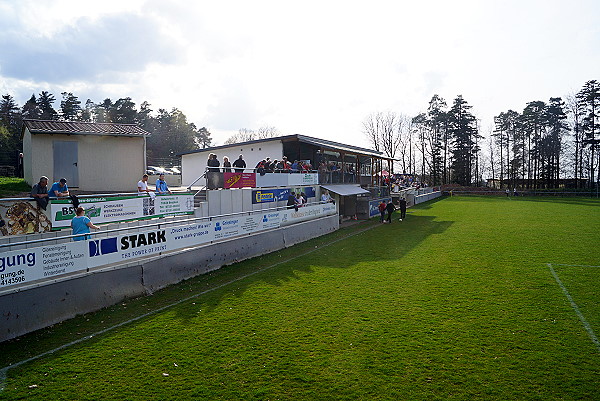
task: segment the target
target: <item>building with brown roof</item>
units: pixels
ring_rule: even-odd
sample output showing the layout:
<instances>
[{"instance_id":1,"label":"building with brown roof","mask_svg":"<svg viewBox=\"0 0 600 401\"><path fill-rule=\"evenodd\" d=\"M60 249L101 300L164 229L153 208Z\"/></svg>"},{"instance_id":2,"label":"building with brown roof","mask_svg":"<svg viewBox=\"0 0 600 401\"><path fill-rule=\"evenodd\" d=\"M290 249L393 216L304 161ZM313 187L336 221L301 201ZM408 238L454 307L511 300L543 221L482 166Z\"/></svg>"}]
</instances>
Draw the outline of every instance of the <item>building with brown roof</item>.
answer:
<instances>
[{"instance_id":1,"label":"building with brown roof","mask_svg":"<svg viewBox=\"0 0 600 401\"><path fill-rule=\"evenodd\" d=\"M145 171L146 163L146 138L151 134L134 124L99 123L35 120L24 120L22 133L24 162L24 178L30 184L36 184L41 176L48 176L51 183L57 181L62 177L66 178L69 188L76 188L80 190L100 192L106 191L137 192L137 183Z\"/></svg>"}]
</instances>

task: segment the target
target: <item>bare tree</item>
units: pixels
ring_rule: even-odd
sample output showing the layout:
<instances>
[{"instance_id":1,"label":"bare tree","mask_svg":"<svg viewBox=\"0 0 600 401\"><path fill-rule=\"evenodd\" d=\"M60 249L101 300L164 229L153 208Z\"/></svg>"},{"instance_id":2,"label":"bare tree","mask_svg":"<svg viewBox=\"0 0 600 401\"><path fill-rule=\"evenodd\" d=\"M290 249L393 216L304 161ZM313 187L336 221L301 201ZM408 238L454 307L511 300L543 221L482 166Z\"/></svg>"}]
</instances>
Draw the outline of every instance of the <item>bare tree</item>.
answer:
<instances>
[{"instance_id":1,"label":"bare tree","mask_svg":"<svg viewBox=\"0 0 600 401\"><path fill-rule=\"evenodd\" d=\"M495 144L494 137L492 132L492 128L490 128L489 131L489 157L491 177L493 179L497 178L496 177L496 172L495 165L496 167L495 158Z\"/></svg>"},{"instance_id":2,"label":"bare tree","mask_svg":"<svg viewBox=\"0 0 600 401\"><path fill-rule=\"evenodd\" d=\"M276 127L272 126L263 126L258 129L256 133L256 139L262 139L271 138L275 137L280 136L279 130Z\"/></svg>"},{"instance_id":3,"label":"bare tree","mask_svg":"<svg viewBox=\"0 0 600 401\"><path fill-rule=\"evenodd\" d=\"M399 115L394 112L378 112L367 117L363 123L364 132L372 146L377 151L383 152L388 158L395 158L396 154L401 143L400 132L402 128L403 120L402 115Z\"/></svg>"},{"instance_id":4,"label":"bare tree","mask_svg":"<svg viewBox=\"0 0 600 401\"><path fill-rule=\"evenodd\" d=\"M279 131L276 127L270 126L264 126L255 131L251 129L245 128L240 128L237 133L228 138L224 143L227 144L232 144L260 139L272 138L280 135Z\"/></svg>"},{"instance_id":5,"label":"bare tree","mask_svg":"<svg viewBox=\"0 0 600 401\"><path fill-rule=\"evenodd\" d=\"M370 114L363 122L363 131L368 140L372 146L374 150L379 152L381 147L379 122L380 123L380 112L375 114Z\"/></svg>"},{"instance_id":6,"label":"bare tree","mask_svg":"<svg viewBox=\"0 0 600 401\"><path fill-rule=\"evenodd\" d=\"M414 171L412 164L413 163L412 150L413 138L412 138L414 127L413 119L405 115L401 115L400 119L401 123L398 130L399 134L400 143L398 148L400 161L401 159L402 172L408 174Z\"/></svg>"}]
</instances>

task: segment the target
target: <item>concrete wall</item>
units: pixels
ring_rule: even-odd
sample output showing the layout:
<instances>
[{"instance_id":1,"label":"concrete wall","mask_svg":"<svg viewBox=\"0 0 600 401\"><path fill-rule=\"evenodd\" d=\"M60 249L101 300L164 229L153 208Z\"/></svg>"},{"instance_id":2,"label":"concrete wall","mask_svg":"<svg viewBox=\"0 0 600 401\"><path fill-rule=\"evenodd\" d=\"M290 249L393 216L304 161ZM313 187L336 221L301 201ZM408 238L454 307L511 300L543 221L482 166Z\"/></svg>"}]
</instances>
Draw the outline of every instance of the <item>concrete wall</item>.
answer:
<instances>
[{"instance_id":1,"label":"concrete wall","mask_svg":"<svg viewBox=\"0 0 600 401\"><path fill-rule=\"evenodd\" d=\"M254 168L258 162L267 157L280 160L283 156L283 143L279 140L262 142L240 146L238 144L214 150L209 150L182 156L182 186L189 186L194 180L204 173L207 166L208 155L212 153L216 154L222 169L223 161L223 156L228 156L231 164L242 154L248 169ZM205 180L203 179L194 186L200 186L205 185ZM251 170L247 170L246 172L251 172Z\"/></svg>"},{"instance_id":2,"label":"concrete wall","mask_svg":"<svg viewBox=\"0 0 600 401\"><path fill-rule=\"evenodd\" d=\"M78 141L78 159L79 189L85 191L95 191L99 193L106 191L137 192L137 184L145 170L144 161L144 139L136 137L91 135L35 134L31 135L26 128L24 136L24 168L26 181L32 185L38 182L39 178L44 175L49 177L50 185L61 177L54 176L53 142L58 141Z\"/></svg>"},{"instance_id":3,"label":"concrete wall","mask_svg":"<svg viewBox=\"0 0 600 401\"><path fill-rule=\"evenodd\" d=\"M267 202L255 204L252 203L252 192L260 188L236 188L238 189L216 190L211 190L207 191L207 202L203 202L196 210L196 217L202 217L222 215L240 212L253 211L283 207L287 205L287 199L279 202ZM308 199L309 203L320 202L321 188L319 185L308 185L306 186L292 186L286 187L296 192L306 187L314 187L316 196Z\"/></svg>"},{"instance_id":4,"label":"concrete wall","mask_svg":"<svg viewBox=\"0 0 600 401\"><path fill-rule=\"evenodd\" d=\"M407 197L411 201L411 205L415 205L421 203L437 198L441 196L441 191L436 191L438 192L432 192L421 195Z\"/></svg>"},{"instance_id":5,"label":"concrete wall","mask_svg":"<svg viewBox=\"0 0 600 401\"><path fill-rule=\"evenodd\" d=\"M81 314L92 312L117 303L128 298L144 295L178 282L219 268L225 265L265 254L337 230L339 226L338 216L334 215L250 236L246 236L157 257L126 265L107 268L57 280L55 283L17 290L0 296L0 314L2 321L0 328L0 342L37 330Z\"/></svg>"}]
</instances>

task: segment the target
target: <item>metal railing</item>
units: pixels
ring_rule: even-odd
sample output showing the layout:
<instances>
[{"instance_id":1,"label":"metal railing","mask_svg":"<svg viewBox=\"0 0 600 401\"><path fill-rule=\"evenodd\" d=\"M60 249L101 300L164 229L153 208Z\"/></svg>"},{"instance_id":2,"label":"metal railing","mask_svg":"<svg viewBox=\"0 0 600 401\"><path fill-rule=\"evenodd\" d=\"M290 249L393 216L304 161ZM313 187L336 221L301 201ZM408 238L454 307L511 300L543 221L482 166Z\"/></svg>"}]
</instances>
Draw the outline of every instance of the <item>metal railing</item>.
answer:
<instances>
[{"instance_id":1,"label":"metal railing","mask_svg":"<svg viewBox=\"0 0 600 401\"><path fill-rule=\"evenodd\" d=\"M101 194L97 194L75 195L79 198L92 198L105 197L128 196L150 196L146 194L140 194L137 192L133 192L131 193L113 193ZM0 198L0 202L21 201L35 201L35 198L30 197L22 198L16 198L12 197L10 198ZM51 201L54 200L69 200L70 197L51 197L47 198ZM157 196L163 196L163 194L157 194ZM171 191L174 192L183 192L181 191Z\"/></svg>"},{"instance_id":2,"label":"metal railing","mask_svg":"<svg viewBox=\"0 0 600 401\"><path fill-rule=\"evenodd\" d=\"M226 172L241 173L254 173L259 174L262 176L269 174L299 174L303 173L318 174L318 184L353 184L360 183L361 174L354 172L350 172L339 170L330 171L310 170L274 169L274 170L258 168L247 168L225 167L219 166L221 167L205 167L205 171L190 184L186 187L188 191L199 181L204 177L208 180L201 190L210 189L211 186L208 181L210 174L222 174Z\"/></svg>"},{"instance_id":3,"label":"metal railing","mask_svg":"<svg viewBox=\"0 0 600 401\"><path fill-rule=\"evenodd\" d=\"M45 238L34 240L26 240L24 241L0 244L0 250L4 248L35 244L53 241L57 241L69 239L76 237L91 235L101 235L128 230L138 230L152 227L156 227L176 225L183 225L187 223L199 221L209 221L220 218L234 216L247 215L255 213L260 213L272 211L287 210L290 206L276 206L278 207L264 209L240 212L225 214L203 217L198 217L168 221L164 221L157 223L145 224L133 226L122 227L104 230L82 234L75 234ZM317 201L304 204L302 207L330 203L323 201ZM110 224L120 224L118 223L107 223Z\"/></svg>"}]
</instances>

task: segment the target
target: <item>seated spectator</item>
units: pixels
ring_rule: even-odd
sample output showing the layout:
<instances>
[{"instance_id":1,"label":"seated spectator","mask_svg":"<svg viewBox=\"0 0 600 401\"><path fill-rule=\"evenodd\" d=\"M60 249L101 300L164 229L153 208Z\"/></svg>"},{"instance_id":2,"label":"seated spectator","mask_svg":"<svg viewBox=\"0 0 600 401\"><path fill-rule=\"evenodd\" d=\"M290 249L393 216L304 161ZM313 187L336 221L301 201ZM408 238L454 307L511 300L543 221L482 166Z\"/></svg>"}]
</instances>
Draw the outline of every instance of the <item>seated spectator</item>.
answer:
<instances>
[{"instance_id":1,"label":"seated spectator","mask_svg":"<svg viewBox=\"0 0 600 401\"><path fill-rule=\"evenodd\" d=\"M166 194L166 193L170 194L172 193L168 187L168 186L164 178L164 174L160 174L159 177L156 182L156 193L159 194Z\"/></svg>"},{"instance_id":2,"label":"seated spectator","mask_svg":"<svg viewBox=\"0 0 600 401\"><path fill-rule=\"evenodd\" d=\"M58 182L54 182L49 191L48 190L48 195L51 197L69 197L70 195L67 185L66 186L67 181L65 178L61 178Z\"/></svg>"},{"instance_id":3,"label":"seated spectator","mask_svg":"<svg viewBox=\"0 0 600 401\"><path fill-rule=\"evenodd\" d=\"M298 208L302 207L305 202L304 203L304 199L302 196L300 192L296 194L296 197L295 202L296 208Z\"/></svg>"},{"instance_id":4,"label":"seated spectator","mask_svg":"<svg viewBox=\"0 0 600 401\"><path fill-rule=\"evenodd\" d=\"M322 202L333 203L335 204L335 202L333 198L330 195L329 191L325 190L324 190L321 196L321 200Z\"/></svg>"},{"instance_id":5,"label":"seated spectator","mask_svg":"<svg viewBox=\"0 0 600 401\"><path fill-rule=\"evenodd\" d=\"M277 163L276 167L276 171L282 173L280 172L285 172L286 168L286 163L284 159L285 159L285 156L282 160Z\"/></svg>"},{"instance_id":6,"label":"seated spectator","mask_svg":"<svg viewBox=\"0 0 600 401\"><path fill-rule=\"evenodd\" d=\"M291 171L291 164L288 160L286 156L283 157L284 167L284 172L286 173L290 173Z\"/></svg>"},{"instance_id":7,"label":"seated spectator","mask_svg":"<svg viewBox=\"0 0 600 401\"><path fill-rule=\"evenodd\" d=\"M30 196L35 199L38 205L41 209L46 210L49 201L48 197L49 197L47 188L48 178L44 176L42 176L37 184L33 185Z\"/></svg>"},{"instance_id":8,"label":"seated spectator","mask_svg":"<svg viewBox=\"0 0 600 401\"><path fill-rule=\"evenodd\" d=\"M292 163L291 167L291 171L294 173L299 171L300 169L300 165L297 159Z\"/></svg>"},{"instance_id":9,"label":"seated spectator","mask_svg":"<svg viewBox=\"0 0 600 401\"><path fill-rule=\"evenodd\" d=\"M269 156L265 160L264 165L264 169L266 173L272 172L272 162Z\"/></svg>"},{"instance_id":10,"label":"seated spectator","mask_svg":"<svg viewBox=\"0 0 600 401\"><path fill-rule=\"evenodd\" d=\"M255 167L255 171L261 175L265 175L265 168L266 160L262 159L264 160L259 161Z\"/></svg>"},{"instance_id":11,"label":"seated spectator","mask_svg":"<svg viewBox=\"0 0 600 401\"><path fill-rule=\"evenodd\" d=\"M290 192L287 203L287 208L290 209L294 208L297 212L298 209L296 203L296 198L294 194L294 192Z\"/></svg>"}]
</instances>

